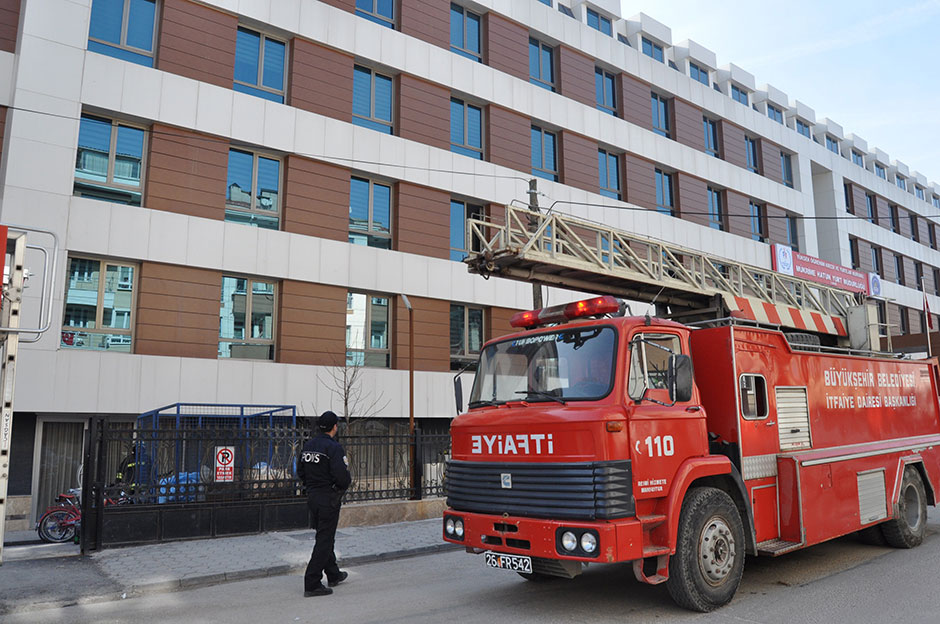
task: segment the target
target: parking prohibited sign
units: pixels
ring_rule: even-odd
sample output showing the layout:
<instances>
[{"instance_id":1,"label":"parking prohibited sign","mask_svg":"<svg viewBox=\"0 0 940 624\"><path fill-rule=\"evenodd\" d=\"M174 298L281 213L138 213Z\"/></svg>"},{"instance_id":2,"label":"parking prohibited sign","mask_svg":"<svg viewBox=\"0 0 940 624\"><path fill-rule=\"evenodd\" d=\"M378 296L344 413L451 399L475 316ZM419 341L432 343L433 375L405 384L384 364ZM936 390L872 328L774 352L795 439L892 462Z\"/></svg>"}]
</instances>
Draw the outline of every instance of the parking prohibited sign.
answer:
<instances>
[{"instance_id":1,"label":"parking prohibited sign","mask_svg":"<svg viewBox=\"0 0 940 624\"><path fill-rule=\"evenodd\" d=\"M215 482L233 482L234 478L234 447L230 446L219 446L215 448Z\"/></svg>"}]
</instances>

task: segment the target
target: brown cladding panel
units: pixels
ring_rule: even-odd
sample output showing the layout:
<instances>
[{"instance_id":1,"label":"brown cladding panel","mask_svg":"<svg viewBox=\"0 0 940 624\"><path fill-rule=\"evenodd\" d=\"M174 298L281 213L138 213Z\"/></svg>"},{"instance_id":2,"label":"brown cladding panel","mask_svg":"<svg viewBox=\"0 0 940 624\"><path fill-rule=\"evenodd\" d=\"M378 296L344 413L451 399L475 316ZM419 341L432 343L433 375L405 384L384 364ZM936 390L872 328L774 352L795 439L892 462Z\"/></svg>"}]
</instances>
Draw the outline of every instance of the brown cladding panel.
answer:
<instances>
[{"instance_id":1,"label":"brown cladding panel","mask_svg":"<svg viewBox=\"0 0 940 624\"><path fill-rule=\"evenodd\" d=\"M397 242L397 251L445 259L449 258L450 248L450 223L449 218L450 194L435 189L401 182L396 185L397 200L395 207Z\"/></svg>"},{"instance_id":2,"label":"brown cladding panel","mask_svg":"<svg viewBox=\"0 0 940 624\"><path fill-rule=\"evenodd\" d=\"M900 322L901 309L898 305L891 303L887 303L887 314L888 318L887 321L889 325L891 335L900 335L901 331L900 326L901 320Z\"/></svg>"},{"instance_id":3,"label":"brown cladding panel","mask_svg":"<svg viewBox=\"0 0 940 624\"><path fill-rule=\"evenodd\" d=\"M298 108L347 122L351 120L354 60L351 56L295 36L291 41L290 64L288 86L288 104Z\"/></svg>"},{"instance_id":4,"label":"brown cladding panel","mask_svg":"<svg viewBox=\"0 0 940 624\"><path fill-rule=\"evenodd\" d=\"M860 267L859 270L867 273L873 271L871 248L871 243L861 239L857 239L858 259Z\"/></svg>"},{"instance_id":5,"label":"brown cladding panel","mask_svg":"<svg viewBox=\"0 0 940 624\"><path fill-rule=\"evenodd\" d=\"M450 94L448 90L436 85L406 74L400 74L397 79L399 99L397 134L403 138L417 141L437 148L450 149Z\"/></svg>"},{"instance_id":6,"label":"brown cladding panel","mask_svg":"<svg viewBox=\"0 0 940 624\"><path fill-rule=\"evenodd\" d=\"M917 232L918 236L918 241L925 246L929 246L930 243L927 220L923 217L918 216L916 219ZM0 135L0 140L2 140L2 135Z\"/></svg>"},{"instance_id":7,"label":"brown cladding panel","mask_svg":"<svg viewBox=\"0 0 940 624\"><path fill-rule=\"evenodd\" d=\"M162 355L186 357L216 358L218 351L219 314L219 302L221 295L221 272L173 265L146 262L141 265L138 294L137 315L135 331L135 353L146 355Z\"/></svg>"},{"instance_id":8,"label":"brown cladding panel","mask_svg":"<svg viewBox=\"0 0 940 624\"><path fill-rule=\"evenodd\" d=\"M14 53L16 44L21 0L0 0L0 50L8 52Z\"/></svg>"},{"instance_id":9,"label":"brown cladding panel","mask_svg":"<svg viewBox=\"0 0 940 624\"><path fill-rule=\"evenodd\" d=\"M449 36L450 22L449 3L436 0L399 0L400 12L399 23L401 32L440 47L449 48Z\"/></svg>"},{"instance_id":10,"label":"brown cladding panel","mask_svg":"<svg viewBox=\"0 0 940 624\"><path fill-rule=\"evenodd\" d=\"M639 206L652 209L656 209L655 167L653 163L630 154L624 155L626 173L625 177L626 191L626 201Z\"/></svg>"},{"instance_id":11,"label":"brown cladding panel","mask_svg":"<svg viewBox=\"0 0 940 624\"><path fill-rule=\"evenodd\" d=\"M723 158L729 162L740 167L746 167L747 163L745 143L745 135L743 129L723 119L718 122L719 145L721 145Z\"/></svg>"},{"instance_id":12,"label":"brown cladding panel","mask_svg":"<svg viewBox=\"0 0 940 624\"><path fill-rule=\"evenodd\" d=\"M346 288L286 280L282 283L278 307L279 320L277 342L277 361L283 363L334 366L342 366L345 361Z\"/></svg>"},{"instance_id":13,"label":"brown cladding panel","mask_svg":"<svg viewBox=\"0 0 940 624\"><path fill-rule=\"evenodd\" d=\"M415 297L409 297L414 316L414 370L429 371L450 371L450 301ZM409 314L401 297L396 297L393 358L392 368L406 371L409 367Z\"/></svg>"},{"instance_id":14,"label":"brown cladding panel","mask_svg":"<svg viewBox=\"0 0 940 624\"><path fill-rule=\"evenodd\" d=\"M676 203L680 218L702 225L709 225L708 208L707 185L705 181L682 172L677 172L675 176L676 180Z\"/></svg>"},{"instance_id":15,"label":"brown cladding panel","mask_svg":"<svg viewBox=\"0 0 940 624\"><path fill-rule=\"evenodd\" d=\"M492 68L524 80L529 80L528 51L528 40L529 34L527 28L492 11L484 14L484 30L487 40L484 46L484 51L486 62Z\"/></svg>"},{"instance_id":16,"label":"brown cladding panel","mask_svg":"<svg viewBox=\"0 0 940 624\"><path fill-rule=\"evenodd\" d=\"M491 307L486 310L485 316L485 324L486 328L485 339L489 340L519 331L510 325L510 318L519 311L517 310L497 307Z\"/></svg>"},{"instance_id":17,"label":"brown cladding panel","mask_svg":"<svg viewBox=\"0 0 940 624\"><path fill-rule=\"evenodd\" d=\"M532 169L530 137L531 122L528 118L513 111L492 104L487 107L486 140L490 163L529 173Z\"/></svg>"},{"instance_id":18,"label":"brown cladding panel","mask_svg":"<svg viewBox=\"0 0 940 624\"><path fill-rule=\"evenodd\" d=\"M349 218L350 171L344 168L290 154L285 160L284 206L282 220L282 230L289 232L341 241L348 241Z\"/></svg>"},{"instance_id":19,"label":"brown cladding panel","mask_svg":"<svg viewBox=\"0 0 940 624\"><path fill-rule=\"evenodd\" d=\"M732 191L726 191L725 195L728 217L728 232L750 239L751 233L749 210L749 199L745 196Z\"/></svg>"},{"instance_id":20,"label":"brown cladding panel","mask_svg":"<svg viewBox=\"0 0 940 624\"><path fill-rule=\"evenodd\" d=\"M592 107L596 104L594 77L594 71L595 67L593 59L578 51L564 45L557 46L558 69L557 82L560 94Z\"/></svg>"},{"instance_id":21,"label":"brown cladding panel","mask_svg":"<svg viewBox=\"0 0 940 624\"><path fill-rule=\"evenodd\" d=\"M890 206L887 200L879 196L874 196L878 225L889 230L891 229L891 216Z\"/></svg>"},{"instance_id":22,"label":"brown cladding panel","mask_svg":"<svg viewBox=\"0 0 940 624\"><path fill-rule=\"evenodd\" d=\"M760 166L759 170L768 178L779 183L783 184L782 170L780 154L780 146L764 138L758 139L758 150L760 157Z\"/></svg>"},{"instance_id":23,"label":"brown cladding panel","mask_svg":"<svg viewBox=\"0 0 940 624\"><path fill-rule=\"evenodd\" d=\"M904 264L905 284L911 288L918 288L915 270L915 262L913 259L904 257Z\"/></svg>"},{"instance_id":24,"label":"brown cladding panel","mask_svg":"<svg viewBox=\"0 0 940 624\"><path fill-rule=\"evenodd\" d=\"M232 87L234 75L235 54L238 17L186 0L164 0L162 4L162 17L158 30L157 65L158 69L228 88Z\"/></svg>"},{"instance_id":25,"label":"brown cladding panel","mask_svg":"<svg viewBox=\"0 0 940 624\"><path fill-rule=\"evenodd\" d=\"M8 108L4 106L0 106L0 157L2 157L2 150L3 142L5 134L5 128Z\"/></svg>"},{"instance_id":26,"label":"brown cladding panel","mask_svg":"<svg viewBox=\"0 0 940 624\"><path fill-rule=\"evenodd\" d=\"M866 189L856 184L852 184L852 200L855 215L867 220L868 216L867 211Z\"/></svg>"},{"instance_id":27,"label":"brown cladding panel","mask_svg":"<svg viewBox=\"0 0 940 624\"><path fill-rule=\"evenodd\" d=\"M216 138L160 124L153 124L150 140L144 205L149 208L213 219L224 219L225 197L229 144Z\"/></svg>"},{"instance_id":28,"label":"brown cladding panel","mask_svg":"<svg viewBox=\"0 0 940 624\"><path fill-rule=\"evenodd\" d=\"M910 213L905 209L898 207L896 210L898 218L899 229L898 233L905 238L911 238L912 232L911 230Z\"/></svg>"},{"instance_id":29,"label":"brown cladding panel","mask_svg":"<svg viewBox=\"0 0 940 624\"><path fill-rule=\"evenodd\" d=\"M787 211L774 206L766 205L768 243L778 243L784 245L788 245L787 216Z\"/></svg>"},{"instance_id":30,"label":"brown cladding panel","mask_svg":"<svg viewBox=\"0 0 940 624\"><path fill-rule=\"evenodd\" d=\"M585 137L563 129L560 133L560 148L561 160L560 165L561 181L565 184L593 192L598 192L599 188L598 155L598 148L596 143Z\"/></svg>"},{"instance_id":31,"label":"brown cladding panel","mask_svg":"<svg viewBox=\"0 0 940 624\"><path fill-rule=\"evenodd\" d=\"M627 121L643 128L652 129L651 96L651 91L649 85L627 74L620 74L621 96L618 103L621 109L620 114Z\"/></svg>"},{"instance_id":32,"label":"brown cladding panel","mask_svg":"<svg viewBox=\"0 0 940 624\"><path fill-rule=\"evenodd\" d=\"M674 124L673 136L678 142L698 150L704 150L704 134L701 109L679 98L672 98L672 104Z\"/></svg>"}]
</instances>

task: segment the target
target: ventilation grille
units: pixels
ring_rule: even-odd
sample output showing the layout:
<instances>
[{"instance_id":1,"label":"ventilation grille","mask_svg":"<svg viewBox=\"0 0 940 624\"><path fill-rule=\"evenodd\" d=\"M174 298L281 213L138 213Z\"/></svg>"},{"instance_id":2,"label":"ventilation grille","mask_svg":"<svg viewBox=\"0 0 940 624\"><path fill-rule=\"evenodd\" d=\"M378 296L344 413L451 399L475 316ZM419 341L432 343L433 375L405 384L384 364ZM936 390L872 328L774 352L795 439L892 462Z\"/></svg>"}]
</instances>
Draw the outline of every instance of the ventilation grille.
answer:
<instances>
[{"instance_id":1,"label":"ventilation grille","mask_svg":"<svg viewBox=\"0 0 940 624\"><path fill-rule=\"evenodd\" d=\"M808 406L806 388L799 388L776 388L775 393L780 446L781 451L811 448Z\"/></svg>"},{"instance_id":2,"label":"ventilation grille","mask_svg":"<svg viewBox=\"0 0 940 624\"><path fill-rule=\"evenodd\" d=\"M859 515L860 523L864 525L887 517L885 477L884 469L875 471L857 474L857 479L859 502Z\"/></svg>"}]
</instances>

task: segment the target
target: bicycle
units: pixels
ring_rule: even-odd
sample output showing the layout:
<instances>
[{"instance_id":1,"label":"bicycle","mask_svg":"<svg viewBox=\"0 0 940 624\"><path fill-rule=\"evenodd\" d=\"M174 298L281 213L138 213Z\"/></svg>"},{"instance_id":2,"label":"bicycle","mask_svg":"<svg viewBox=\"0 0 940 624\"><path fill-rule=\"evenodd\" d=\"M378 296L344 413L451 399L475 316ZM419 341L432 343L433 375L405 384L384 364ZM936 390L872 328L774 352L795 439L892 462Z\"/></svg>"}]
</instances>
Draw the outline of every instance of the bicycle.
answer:
<instances>
[{"instance_id":1,"label":"bicycle","mask_svg":"<svg viewBox=\"0 0 940 624\"><path fill-rule=\"evenodd\" d=\"M81 490L73 487L67 493L56 495L55 504L47 508L37 523L37 531L41 540L48 543L62 543L73 541L77 543L81 525L82 513L80 501ZM125 504L131 501L122 490L117 498L104 497L104 505Z\"/></svg>"}]
</instances>

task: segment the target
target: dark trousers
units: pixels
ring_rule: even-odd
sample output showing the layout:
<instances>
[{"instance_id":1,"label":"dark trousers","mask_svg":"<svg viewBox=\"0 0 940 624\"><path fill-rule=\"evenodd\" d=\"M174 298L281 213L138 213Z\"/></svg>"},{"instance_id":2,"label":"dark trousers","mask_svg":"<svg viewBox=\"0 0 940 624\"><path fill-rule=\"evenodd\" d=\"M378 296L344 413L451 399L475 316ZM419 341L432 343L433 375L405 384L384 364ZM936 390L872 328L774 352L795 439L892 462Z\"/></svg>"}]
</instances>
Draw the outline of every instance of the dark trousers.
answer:
<instances>
[{"instance_id":1,"label":"dark trousers","mask_svg":"<svg viewBox=\"0 0 940 624\"><path fill-rule=\"evenodd\" d=\"M339 518L341 502L341 495L331 490L308 492L308 506L312 519L312 525L316 530L316 541L304 577L304 583L305 591L310 591L322 585L322 577L324 570L328 580L335 580L339 577L340 571L337 565L334 550L335 536Z\"/></svg>"}]
</instances>

